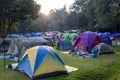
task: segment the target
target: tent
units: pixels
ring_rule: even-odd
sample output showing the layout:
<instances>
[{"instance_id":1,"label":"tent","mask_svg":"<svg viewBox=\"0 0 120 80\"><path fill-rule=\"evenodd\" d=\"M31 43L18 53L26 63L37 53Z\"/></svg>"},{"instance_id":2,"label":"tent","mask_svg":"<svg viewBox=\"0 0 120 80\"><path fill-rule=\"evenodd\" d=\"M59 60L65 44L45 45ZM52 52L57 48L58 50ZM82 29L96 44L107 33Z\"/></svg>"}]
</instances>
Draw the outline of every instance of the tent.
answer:
<instances>
[{"instance_id":1,"label":"tent","mask_svg":"<svg viewBox=\"0 0 120 80\"><path fill-rule=\"evenodd\" d=\"M25 36L24 35L16 34L9 34L5 37L8 38L14 39L19 38L24 38Z\"/></svg>"},{"instance_id":2,"label":"tent","mask_svg":"<svg viewBox=\"0 0 120 80\"><path fill-rule=\"evenodd\" d=\"M114 52L111 47L107 44L103 43L101 43L97 45L92 49L91 53L93 50L97 50L97 54L101 55L102 54L107 54L114 53Z\"/></svg>"},{"instance_id":3,"label":"tent","mask_svg":"<svg viewBox=\"0 0 120 80\"><path fill-rule=\"evenodd\" d=\"M4 52L8 51L9 47L10 44L5 40L1 40L0 47L0 52L3 52L6 51Z\"/></svg>"},{"instance_id":4,"label":"tent","mask_svg":"<svg viewBox=\"0 0 120 80\"><path fill-rule=\"evenodd\" d=\"M70 34L69 33L65 33L64 35L63 33L62 39L68 39L69 41Z\"/></svg>"},{"instance_id":5,"label":"tent","mask_svg":"<svg viewBox=\"0 0 120 80\"><path fill-rule=\"evenodd\" d=\"M35 37L42 36L44 34L41 32L31 32L30 35L30 37Z\"/></svg>"},{"instance_id":6,"label":"tent","mask_svg":"<svg viewBox=\"0 0 120 80\"><path fill-rule=\"evenodd\" d=\"M106 33L98 33L98 35L103 42L109 45L113 44L112 43L112 40L110 39L110 35Z\"/></svg>"},{"instance_id":7,"label":"tent","mask_svg":"<svg viewBox=\"0 0 120 80\"><path fill-rule=\"evenodd\" d=\"M111 36L116 37L120 37L120 33L115 33L111 34Z\"/></svg>"},{"instance_id":8,"label":"tent","mask_svg":"<svg viewBox=\"0 0 120 80\"><path fill-rule=\"evenodd\" d=\"M42 78L55 75L59 74L63 74L67 73L66 68L65 70L65 66L63 62L60 58L54 51L51 47L47 46L36 46L34 47L33 47L29 49L27 49L25 53L18 64L18 65L15 70L17 70L26 74L32 79L35 79Z\"/></svg>"},{"instance_id":9,"label":"tent","mask_svg":"<svg viewBox=\"0 0 120 80\"><path fill-rule=\"evenodd\" d=\"M89 31L85 31L87 32L84 32L78 36L72 48L72 50L75 50L79 45L79 48L85 51L87 51L87 49L91 50L94 46L100 43L102 43L101 39L99 37L96 33Z\"/></svg>"},{"instance_id":10,"label":"tent","mask_svg":"<svg viewBox=\"0 0 120 80\"><path fill-rule=\"evenodd\" d=\"M56 37L59 39L61 39L63 35L63 33L59 33L55 35L57 36Z\"/></svg>"},{"instance_id":11,"label":"tent","mask_svg":"<svg viewBox=\"0 0 120 80\"><path fill-rule=\"evenodd\" d=\"M71 33L70 36L70 40L74 41L78 35L77 33Z\"/></svg>"},{"instance_id":12,"label":"tent","mask_svg":"<svg viewBox=\"0 0 120 80\"><path fill-rule=\"evenodd\" d=\"M0 38L0 44L4 41L2 40L4 39Z\"/></svg>"},{"instance_id":13,"label":"tent","mask_svg":"<svg viewBox=\"0 0 120 80\"><path fill-rule=\"evenodd\" d=\"M45 35L48 37L55 35L53 32L45 32Z\"/></svg>"},{"instance_id":14,"label":"tent","mask_svg":"<svg viewBox=\"0 0 120 80\"><path fill-rule=\"evenodd\" d=\"M59 41L58 41L56 49L61 50L70 50L72 48L72 44L70 40L64 39Z\"/></svg>"}]
</instances>

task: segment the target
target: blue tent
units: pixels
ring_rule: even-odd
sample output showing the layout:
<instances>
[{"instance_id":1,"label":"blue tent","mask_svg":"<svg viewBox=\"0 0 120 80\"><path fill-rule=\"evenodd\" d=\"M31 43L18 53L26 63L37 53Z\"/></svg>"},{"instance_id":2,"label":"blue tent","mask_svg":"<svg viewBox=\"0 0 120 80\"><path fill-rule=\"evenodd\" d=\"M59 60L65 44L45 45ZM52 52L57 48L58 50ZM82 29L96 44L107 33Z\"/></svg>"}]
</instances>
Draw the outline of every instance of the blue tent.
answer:
<instances>
[{"instance_id":1,"label":"blue tent","mask_svg":"<svg viewBox=\"0 0 120 80\"><path fill-rule=\"evenodd\" d=\"M66 68L65 70L65 66L63 62L60 58L54 51L52 47L46 46L37 46L33 47L27 50L26 51L25 53L18 64L18 67L17 65L16 70L20 71L26 74L32 79L36 79L45 77L52 76L58 74L63 74L67 73Z\"/></svg>"},{"instance_id":2,"label":"blue tent","mask_svg":"<svg viewBox=\"0 0 120 80\"><path fill-rule=\"evenodd\" d=\"M30 35L31 37L35 37L45 35L41 32L31 32Z\"/></svg>"},{"instance_id":3,"label":"blue tent","mask_svg":"<svg viewBox=\"0 0 120 80\"><path fill-rule=\"evenodd\" d=\"M103 43L107 43L105 44L111 45L112 44L112 40L110 39L110 35L107 33L98 33L98 35L103 42Z\"/></svg>"},{"instance_id":4,"label":"blue tent","mask_svg":"<svg viewBox=\"0 0 120 80\"><path fill-rule=\"evenodd\" d=\"M66 39L62 39L64 40L58 41L56 49L61 50L70 50L72 48L72 44L70 40Z\"/></svg>"},{"instance_id":5,"label":"blue tent","mask_svg":"<svg viewBox=\"0 0 120 80\"><path fill-rule=\"evenodd\" d=\"M110 37L120 37L120 33L114 33L110 35L112 36Z\"/></svg>"}]
</instances>

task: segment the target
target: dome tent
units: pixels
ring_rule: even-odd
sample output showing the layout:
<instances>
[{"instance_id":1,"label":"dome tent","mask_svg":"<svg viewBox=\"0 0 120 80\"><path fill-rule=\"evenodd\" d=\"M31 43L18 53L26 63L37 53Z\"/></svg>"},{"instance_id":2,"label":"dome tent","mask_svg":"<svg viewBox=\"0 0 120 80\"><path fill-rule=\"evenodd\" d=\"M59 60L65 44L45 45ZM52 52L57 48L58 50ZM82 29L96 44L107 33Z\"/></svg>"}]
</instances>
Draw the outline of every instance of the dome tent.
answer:
<instances>
[{"instance_id":1,"label":"dome tent","mask_svg":"<svg viewBox=\"0 0 120 80\"><path fill-rule=\"evenodd\" d=\"M70 36L70 40L74 41L78 35L77 33L71 33Z\"/></svg>"},{"instance_id":2,"label":"dome tent","mask_svg":"<svg viewBox=\"0 0 120 80\"><path fill-rule=\"evenodd\" d=\"M87 32L84 32L78 36L73 46L72 45L72 50L73 50L77 49L75 48L79 46L82 50L86 51L88 47L89 51L90 50L96 45L100 43L102 43L102 42L99 36L95 33L90 31L85 31Z\"/></svg>"},{"instance_id":3,"label":"dome tent","mask_svg":"<svg viewBox=\"0 0 120 80\"><path fill-rule=\"evenodd\" d=\"M64 35L63 33L62 39L65 39L69 40L70 36L70 34L69 33L65 33Z\"/></svg>"},{"instance_id":4,"label":"dome tent","mask_svg":"<svg viewBox=\"0 0 120 80\"><path fill-rule=\"evenodd\" d=\"M52 48L48 46L37 46L30 48L29 50L28 48L18 64L18 67L17 65L16 70L20 71L27 74L31 79L36 79L45 77L52 76L58 74L63 74L67 73L66 68L65 70L65 66L63 62L58 55L54 52Z\"/></svg>"},{"instance_id":5,"label":"dome tent","mask_svg":"<svg viewBox=\"0 0 120 80\"><path fill-rule=\"evenodd\" d=\"M70 40L64 39L59 41L58 41L56 49L59 50L70 50L72 48L72 44Z\"/></svg>"},{"instance_id":6,"label":"dome tent","mask_svg":"<svg viewBox=\"0 0 120 80\"><path fill-rule=\"evenodd\" d=\"M91 50L97 50L98 52L96 53L100 55L103 54L109 54L114 53L114 52L111 47L107 44L103 43L101 43L97 45Z\"/></svg>"},{"instance_id":7,"label":"dome tent","mask_svg":"<svg viewBox=\"0 0 120 80\"><path fill-rule=\"evenodd\" d=\"M98 35L103 42L109 45L113 44L112 43L112 40L110 38L110 34L106 33L98 33Z\"/></svg>"}]
</instances>

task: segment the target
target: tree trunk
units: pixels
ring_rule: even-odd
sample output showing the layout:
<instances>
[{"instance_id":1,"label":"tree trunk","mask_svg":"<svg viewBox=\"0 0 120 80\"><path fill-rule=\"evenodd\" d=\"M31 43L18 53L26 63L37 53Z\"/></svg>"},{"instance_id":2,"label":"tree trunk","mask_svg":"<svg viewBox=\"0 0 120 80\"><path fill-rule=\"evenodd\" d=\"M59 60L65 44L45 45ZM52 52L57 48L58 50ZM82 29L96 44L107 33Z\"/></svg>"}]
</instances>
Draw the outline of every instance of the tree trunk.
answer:
<instances>
[{"instance_id":1,"label":"tree trunk","mask_svg":"<svg viewBox=\"0 0 120 80\"><path fill-rule=\"evenodd\" d=\"M120 23L118 23L117 26L117 32L119 32L120 34Z\"/></svg>"}]
</instances>

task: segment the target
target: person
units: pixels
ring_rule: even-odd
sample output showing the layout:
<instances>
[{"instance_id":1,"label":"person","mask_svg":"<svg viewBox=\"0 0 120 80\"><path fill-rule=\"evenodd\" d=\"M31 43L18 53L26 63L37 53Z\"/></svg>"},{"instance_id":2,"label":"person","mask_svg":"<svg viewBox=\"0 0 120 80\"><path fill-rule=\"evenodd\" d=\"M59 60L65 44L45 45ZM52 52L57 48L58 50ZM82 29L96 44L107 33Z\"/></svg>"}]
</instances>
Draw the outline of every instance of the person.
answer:
<instances>
[{"instance_id":1,"label":"person","mask_svg":"<svg viewBox=\"0 0 120 80\"><path fill-rule=\"evenodd\" d=\"M83 51L79 48L77 52L76 51L76 55L80 57L80 56L84 56Z\"/></svg>"},{"instance_id":2,"label":"person","mask_svg":"<svg viewBox=\"0 0 120 80\"><path fill-rule=\"evenodd\" d=\"M69 56L71 54L71 50L69 50L68 53Z\"/></svg>"},{"instance_id":3,"label":"person","mask_svg":"<svg viewBox=\"0 0 120 80\"><path fill-rule=\"evenodd\" d=\"M78 45L76 48L76 52L75 50L76 54L76 56L83 58L86 57L84 55L84 51L81 47L81 46Z\"/></svg>"},{"instance_id":4,"label":"person","mask_svg":"<svg viewBox=\"0 0 120 80\"><path fill-rule=\"evenodd\" d=\"M75 49L75 54L76 56L79 52L79 50L80 48L78 44Z\"/></svg>"},{"instance_id":5,"label":"person","mask_svg":"<svg viewBox=\"0 0 120 80\"><path fill-rule=\"evenodd\" d=\"M93 54L97 54L98 53L98 49L92 49L91 53Z\"/></svg>"}]
</instances>

